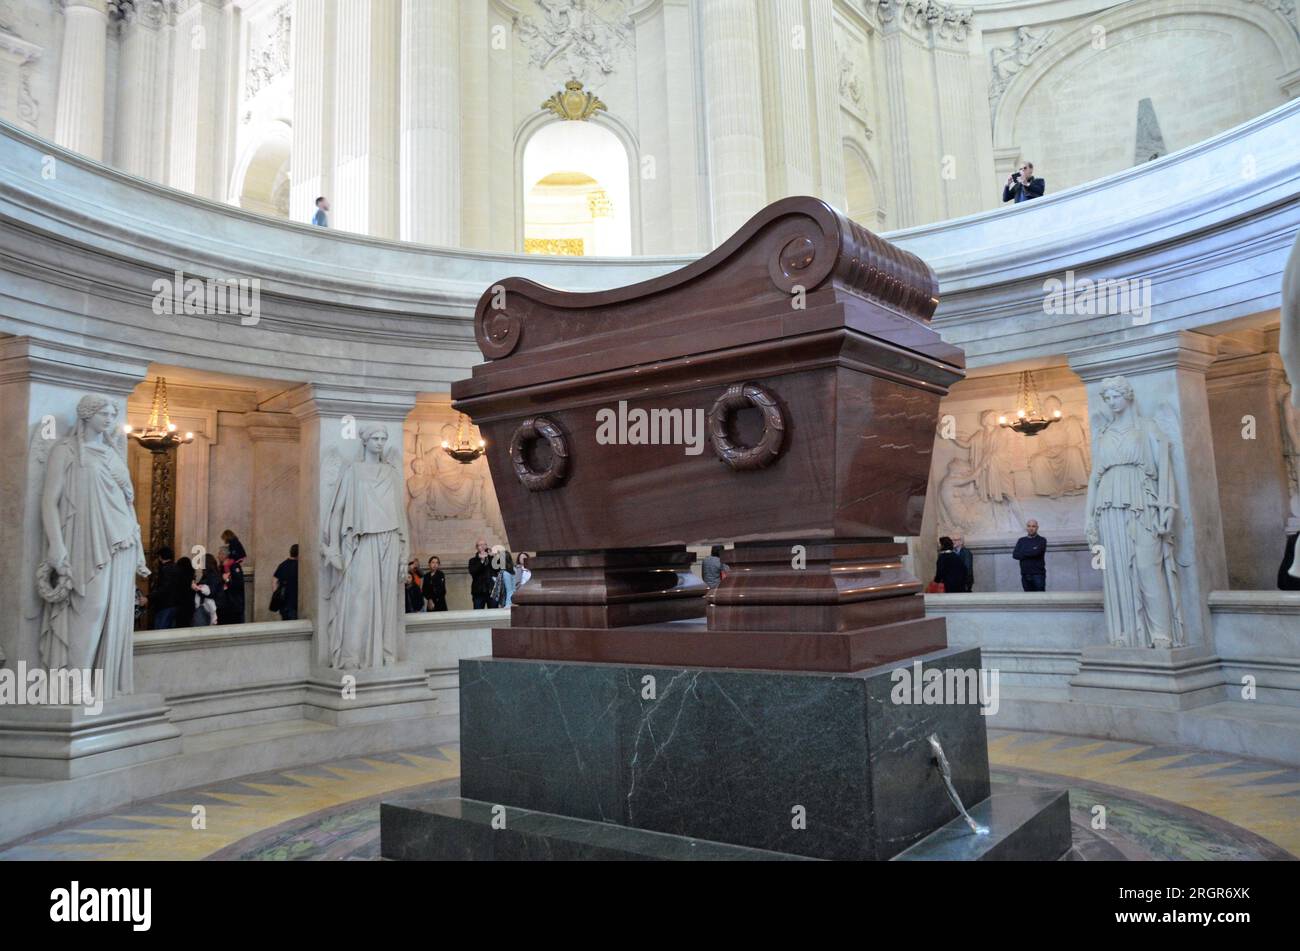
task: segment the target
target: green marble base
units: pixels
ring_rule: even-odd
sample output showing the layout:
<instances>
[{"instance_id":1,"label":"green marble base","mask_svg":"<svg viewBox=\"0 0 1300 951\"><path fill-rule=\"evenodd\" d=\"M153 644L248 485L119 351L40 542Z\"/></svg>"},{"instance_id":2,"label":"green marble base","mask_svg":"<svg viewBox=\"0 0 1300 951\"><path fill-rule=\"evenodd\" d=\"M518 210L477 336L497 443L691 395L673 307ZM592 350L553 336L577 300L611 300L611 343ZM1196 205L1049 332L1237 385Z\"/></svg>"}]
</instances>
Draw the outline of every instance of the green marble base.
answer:
<instances>
[{"instance_id":1,"label":"green marble base","mask_svg":"<svg viewBox=\"0 0 1300 951\"><path fill-rule=\"evenodd\" d=\"M515 808L464 798L453 798L420 803L384 804L381 809L381 854L384 859L415 861L518 861L559 860L642 861L785 861L812 860L805 856L662 833L613 824ZM989 827L988 835L975 835L961 818L957 818L893 858L895 861L1051 860L1061 858L1071 847L1067 794L1063 791L1037 791L996 784L992 795L971 810L976 819Z\"/></svg>"}]
</instances>

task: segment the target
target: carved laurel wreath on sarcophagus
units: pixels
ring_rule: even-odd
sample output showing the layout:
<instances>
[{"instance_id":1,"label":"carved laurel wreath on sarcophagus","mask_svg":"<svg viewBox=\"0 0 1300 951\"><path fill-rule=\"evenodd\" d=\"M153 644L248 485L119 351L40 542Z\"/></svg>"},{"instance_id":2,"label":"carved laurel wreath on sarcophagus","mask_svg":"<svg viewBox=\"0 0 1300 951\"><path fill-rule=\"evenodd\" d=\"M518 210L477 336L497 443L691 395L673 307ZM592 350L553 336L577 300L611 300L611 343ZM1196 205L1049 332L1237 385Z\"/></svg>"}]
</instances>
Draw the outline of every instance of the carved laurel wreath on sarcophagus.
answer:
<instances>
[{"instance_id":1,"label":"carved laurel wreath on sarcophagus","mask_svg":"<svg viewBox=\"0 0 1300 951\"><path fill-rule=\"evenodd\" d=\"M519 483L534 493L562 486L577 461L565 418L558 393L587 387L597 393L610 380L630 378L663 380L685 365L714 367L713 380L726 353L763 351L759 364L723 383L706 414L708 441L716 458L738 474L770 468L787 451L793 432L789 407L761 370L782 347L841 334L886 350L900 377L917 373L946 388L962 357L926 326L939 303L935 274L919 258L875 236L818 199L795 196L769 205L714 251L682 269L636 284L597 292L565 292L519 277L499 281L481 297L475 313L475 338L487 361L452 388L459 408L486 421L513 419L496 441L510 444L510 465ZM762 416L762 433L753 445L742 444L736 433L739 415L755 409ZM535 470L538 439L550 446L549 463ZM832 306L858 297L851 316ZM521 404L548 414L520 413Z\"/></svg>"}]
</instances>

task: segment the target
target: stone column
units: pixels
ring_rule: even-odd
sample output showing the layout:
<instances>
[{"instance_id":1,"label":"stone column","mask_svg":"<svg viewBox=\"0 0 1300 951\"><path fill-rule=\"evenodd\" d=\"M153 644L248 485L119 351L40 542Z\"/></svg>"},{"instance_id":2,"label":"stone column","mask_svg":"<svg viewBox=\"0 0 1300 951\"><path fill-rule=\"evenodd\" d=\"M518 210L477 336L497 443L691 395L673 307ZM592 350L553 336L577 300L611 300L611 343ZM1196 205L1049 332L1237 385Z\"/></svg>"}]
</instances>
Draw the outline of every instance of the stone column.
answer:
<instances>
[{"instance_id":1,"label":"stone column","mask_svg":"<svg viewBox=\"0 0 1300 951\"><path fill-rule=\"evenodd\" d=\"M1100 391L1104 378L1123 375L1134 389L1137 415L1154 421L1170 441L1175 485L1178 594L1184 630L1185 647L1153 648L1100 646L1085 648L1078 675L1070 682L1073 699L1113 704L1154 706L1165 709L1184 709L1222 699L1221 673L1215 660L1208 596L1213 591L1227 589L1228 578L1205 372L1216 357L1216 341L1198 333L1176 331L1124 342L1087 348L1069 355L1069 365L1085 381L1091 414L1096 421L1105 410ZM1095 422L1092 430L1094 467L1100 426ZM1124 569L1108 558L1106 572Z\"/></svg>"},{"instance_id":2,"label":"stone column","mask_svg":"<svg viewBox=\"0 0 1300 951\"><path fill-rule=\"evenodd\" d=\"M219 180L219 171L224 166L221 136L226 84L224 65L223 17L220 0L181 0L174 33L172 101L168 185L203 197L219 200L224 199L224 182Z\"/></svg>"},{"instance_id":3,"label":"stone column","mask_svg":"<svg viewBox=\"0 0 1300 951\"><path fill-rule=\"evenodd\" d=\"M731 236L743 223L768 203L766 181L762 95L762 78L757 7L749 0L701 0L699 11L707 138L709 146L709 185L711 190L712 234L714 246Z\"/></svg>"},{"instance_id":4,"label":"stone column","mask_svg":"<svg viewBox=\"0 0 1300 951\"><path fill-rule=\"evenodd\" d=\"M461 218L459 60L459 0L402 0L400 117L401 129L401 238L408 241L452 247L459 247Z\"/></svg>"},{"instance_id":5,"label":"stone column","mask_svg":"<svg viewBox=\"0 0 1300 951\"><path fill-rule=\"evenodd\" d=\"M817 195L836 207L847 211L847 200L840 115L839 66L834 40L834 0L809 0L810 17L809 34L815 102L818 186Z\"/></svg>"},{"instance_id":6,"label":"stone column","mask_svg":"<svg viewBox=\"0 0 1300 951\"><path fill-rule=\"evenodd\" d=\"M776 2L757 5L764 62L762 73L763 143L765 147L767 201L792 195L815 194L817 190L816 90L810 85L810 24L805 21L801 4Z\"/></svg>"},{"instance_id":7,"label":"stone column","mask_svg":"<svg viewBox=\"0 0 1300 951\"><path fill-rule=\"evenodd\" d=\"M460 174L462 221L460 230L462 245L467 248L504 250L513 248L513 242L499 247L493 243L489 153L491 148L490 125L490 79L493 67L503 56L502 52L491 49L491 29L489 5L471 0L461 0L459 16L461 58L458 95L460 102Z\"/></svg>"},{"instance_id":8,"label":"stone column","mask_svg":"<svg viewBox=\"0 0 1300 951\"><path fill-rule=\"evenodd\" d=\"M1287 522L1290 514L1289 482L1285 459L1284 425L1282 401L1289 388L1279 354L1273 351L1219 359L1209 370L1207 384L1214 431L1214 459L1219 478L1219 505L1224 525L1228 583L1231 589L1275 590L1278 567L1285 551Z\"/></svg>"},{"instance_id":9,"label":"stone column","mask_svg":"<svg viewBox=\"0 0 1300 951\"><path fill-rule=\"evenodd\" d=\"M299 494L298 541L300 545L300 618L312 618L316 623L317 661L325 662L326 646L320 643L326 611L322 579L321 538L332 491L343 463L353 461L361 453L356 429L364 422L380 422L388 425L391 448L401 457L403 423L415 405L415 394L395 391L364 391L304 384L289 393L289 408L299 424L299 447L298 462Z\"/></svg>"},{"instance_id":10,"label":"stone column","mask_svg":"<svg viewBox=\"0 0 1300 951\"><path fill-rule=\"evenodd\" d=\"M668 155L673 178L671 183L672 221L671 241L666 253L681 254L691 251L706 252L712 247L706 214L701 208L708 190L699 159L703 107L697 93L701 69L695 55L696 39L688 0L664 0L662 8L664 55L667 109ZM643 235L643 251L650 253L650 235ZM656 168L656 175L663 176L663 170ZM642 209L647 204L643 196Z\"/></svg>"},{"instance_id":11,"label":"stone column","mask_svg":"<svg viewBox=\"0 0 1300 951\"><path fill-rule=\"evenodd\" d=\"M13 336L0 342L0 469L4 472L0 482L0 527L4 531L6 557L0 560L0 600L7 608L0 612L0 646L11 667L20 659L33 666L40 663L37 643L40 621L33 571L45 556L39 513L39 500L44 478L43 464L55 441L65 435L74 421L78 401L86 394L99 393L115 398L122 422L126 420L126 400L136 385L145 378L148 361L109 357L97 351Z\"/></svg>"},{"instance_id":12,"label":"stone column","mask_svg":"<svg viewBox=\"0 0 1300 951\"><path fill-rule=\"evenodd\" d=\"M124 420L127 396L145 376L148 364L142 359L112 357L94 350L12 336L0 342L0 541L7 555L0 562L0 651L3 665L13 670L42 668L39 641L43 607L35 583L36 568L46 557L46 542L40 512L46 461L57 440L67 435L75 421L77 404L84 395L97 393L110 397ZM47 779L72 778L180 752L179 732L170 722L161 696L149 694L117 695L98 709L76 705L0 705L0 774Z\"/></svg>"},{"instance_id":13,"label":"stone column","mask_svg":"<svg viewBox=\"0 0 1300 951\"><path fill-rule=\"evenodd\" d=\"M143 0L124 9L120 44L117 109L114 138L114 165L121 170L145 178L156 179L160 170L158 160L164 128L165 85L169 78L164 70L166 59L164 28L167 20L166 6L159 0Z\"/></svg>"},{"instance_id":14,"label":"stone column","mask_svg":"<svg viewBox=\"0 0 1300 951\"><path fill-rule=\"evenodd\" d=\"M284 518L284 512L294 512L299 503L299 468L300 458L298 421L289 413L254 412L246 414L245 423L253 448L253 469L252 532L248 547L254 558L256 590L249 592L249 619L256 622L280 620L279 614L271 614L268 607L273 586L272 580L276 567L289 556L290 546L302 543L296 518Z\"/></svg>"},{"instance_id":15,"label":"stone column","mask_svg":"<svg viewBox=\"0 0 1300 951\"><path fill-rule=\"evenodd\" d=\"M880 98L884 108L884 116L891 159L889 178L893 186L892 194L881 197L887 201L891 214L891 224L901 228L917 223L918 217L912 170L913 163L911 126L913 119L908 107L909 99L907 80L909 60L921 55L911 43L900 23L894 19L882 31L880 43L883 48L885 95Z\"/></svg>"},{"instance_id":16,"label":"stone column","mask_svg":"<svg viewBox=\"0 0 1300 951\"><path fill-rule=\"evenodd\" d=\"M337 20L337 0L296 0L292 25L292 66L294 87L290 214L292 221L309 222L315 213L315 200L321 196L333 198L335 77L334 43Z\"/></svg>"},{"instance_id":17,"label":"stone column","mask_svg":"<svg viewBox=\"0 0 1300 951\"><path fill-rule=\"evenodd\" d=\"M334 115L335 153L333 224L337 228L381 238L399 237L399 98L401 6L399 0L351 0L338 6L336 67L339 77Z\"/></svg>"},{"instance_id":18,"label":"stone column","mask_svg":"<svg viewBox=\"0 0 1300 951\"><path fill-rule=\"evenodd\" d=\"M304 717L341 726L383 718L432 715L436 702L422 667L405 663L405 632L399 632L399 663L378 668L346 671L329 668L327 577L322 551L323 531L342 467L358 459L362 450L358 435L363 424L377 422L387 425L391 457L403 474L403 423L415 404L414 392L361 390L305 384L288 393L288 403L300 426L299 455L299 617L314 621L314 662L309 681ZM402 590L394 578L391 596L401 599Z\"/></svg>"},{"instance_id":19,"label":"stone column","mask_svg":"<svg viewBox=\"0 0 1300 951\"><path fill-rule=\"evenodd\" d=\"M103 158L104 134L108 6L106 0L63 0L64 25L60 64L54 140L60 145L96 160Z\"/></svg>"}]
</instances>

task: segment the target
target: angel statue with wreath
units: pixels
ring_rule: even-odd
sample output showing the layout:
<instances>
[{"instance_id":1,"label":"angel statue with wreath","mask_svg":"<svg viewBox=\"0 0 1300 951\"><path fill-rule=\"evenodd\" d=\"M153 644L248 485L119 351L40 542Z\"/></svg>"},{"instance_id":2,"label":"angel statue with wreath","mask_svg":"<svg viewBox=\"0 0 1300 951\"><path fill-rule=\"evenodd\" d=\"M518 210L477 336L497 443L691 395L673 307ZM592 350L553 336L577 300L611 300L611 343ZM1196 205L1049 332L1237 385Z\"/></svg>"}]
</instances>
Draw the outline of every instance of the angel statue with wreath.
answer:
<instances>
[{"instance_id":1,"label":"angel statue with wreath","mask_svg":"<svg viewBox=\"0 0 1300 951\"><path fill-rule=\"evenodd\" d=\"M362 424L357 432L361 447L358 457L340 469L324 527L322 542L327 606L326 639L329 666L338 670L373 668L399 663L404 619L404 588L409 545L402 474L394 461L387 428L380 424Z\"/></svg>"},{"instance_id":2,"label":"angel statue with wreath","mask_svg":"<svg viewBox=\"0 0 1300 951\"><path fill-rule=\"evenodd\" d=\"M136 597L135 578L149 575L134 507L134 491L122 451L113 438L118 417L117 406L108 396L86 395L78 402L75 426L50 450L41 501L41 524L44 532L46 556L37 571L36 585L42 602L40 644L41 661L48 670L74 669L103 671L102 700L133 693L133 632Z\"/></svg>"},{"instance_id":3,"label":"angel statue with wreath","mask_svg":"<svg viewBox=\"0 0 1300 951\"><path fill-rule=\"evenodd\" d=\"M1105 560L1103 576L1105 613L1111 646L1168 648L1185 646L1176 551L1180 520L1170 440L1158 422L1137 414L1133 387L1122 375L1103 379L1099 396L1107 408L1107 418L1094 422L1093 467L1088 490L1086 536L1090 546L1101 545Z\"/></svg>"}]
</instances>

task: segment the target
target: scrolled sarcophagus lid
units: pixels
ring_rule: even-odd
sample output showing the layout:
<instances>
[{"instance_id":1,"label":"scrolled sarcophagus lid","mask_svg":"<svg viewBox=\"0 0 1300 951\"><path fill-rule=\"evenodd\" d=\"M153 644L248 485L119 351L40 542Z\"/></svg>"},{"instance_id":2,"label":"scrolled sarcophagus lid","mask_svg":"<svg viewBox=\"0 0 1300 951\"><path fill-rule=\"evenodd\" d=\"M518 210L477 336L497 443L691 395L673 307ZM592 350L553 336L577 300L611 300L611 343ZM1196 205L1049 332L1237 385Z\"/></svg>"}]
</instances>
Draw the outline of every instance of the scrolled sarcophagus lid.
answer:
<instances>
[{"instance_id":1,"label":"scrolled sarcophagus lid","mask_svg":"<svg viewBox=\"0 0 1300 951\"><path fill-rule=\"evenodd\" d=\"M722 246L684 269L637 284L598 292L572 293L509 277L485 291L475 314L477 340L487 360L452 388L456 403L481 429L510 544L524 549L581 550L792 538L885 538L919 531L939 399L963 373L963 353L942 341L928 323L938 304L937 281L925 262L879 238L816 198L784 198L758 213Z\"/></svg>"}]
</instances>

